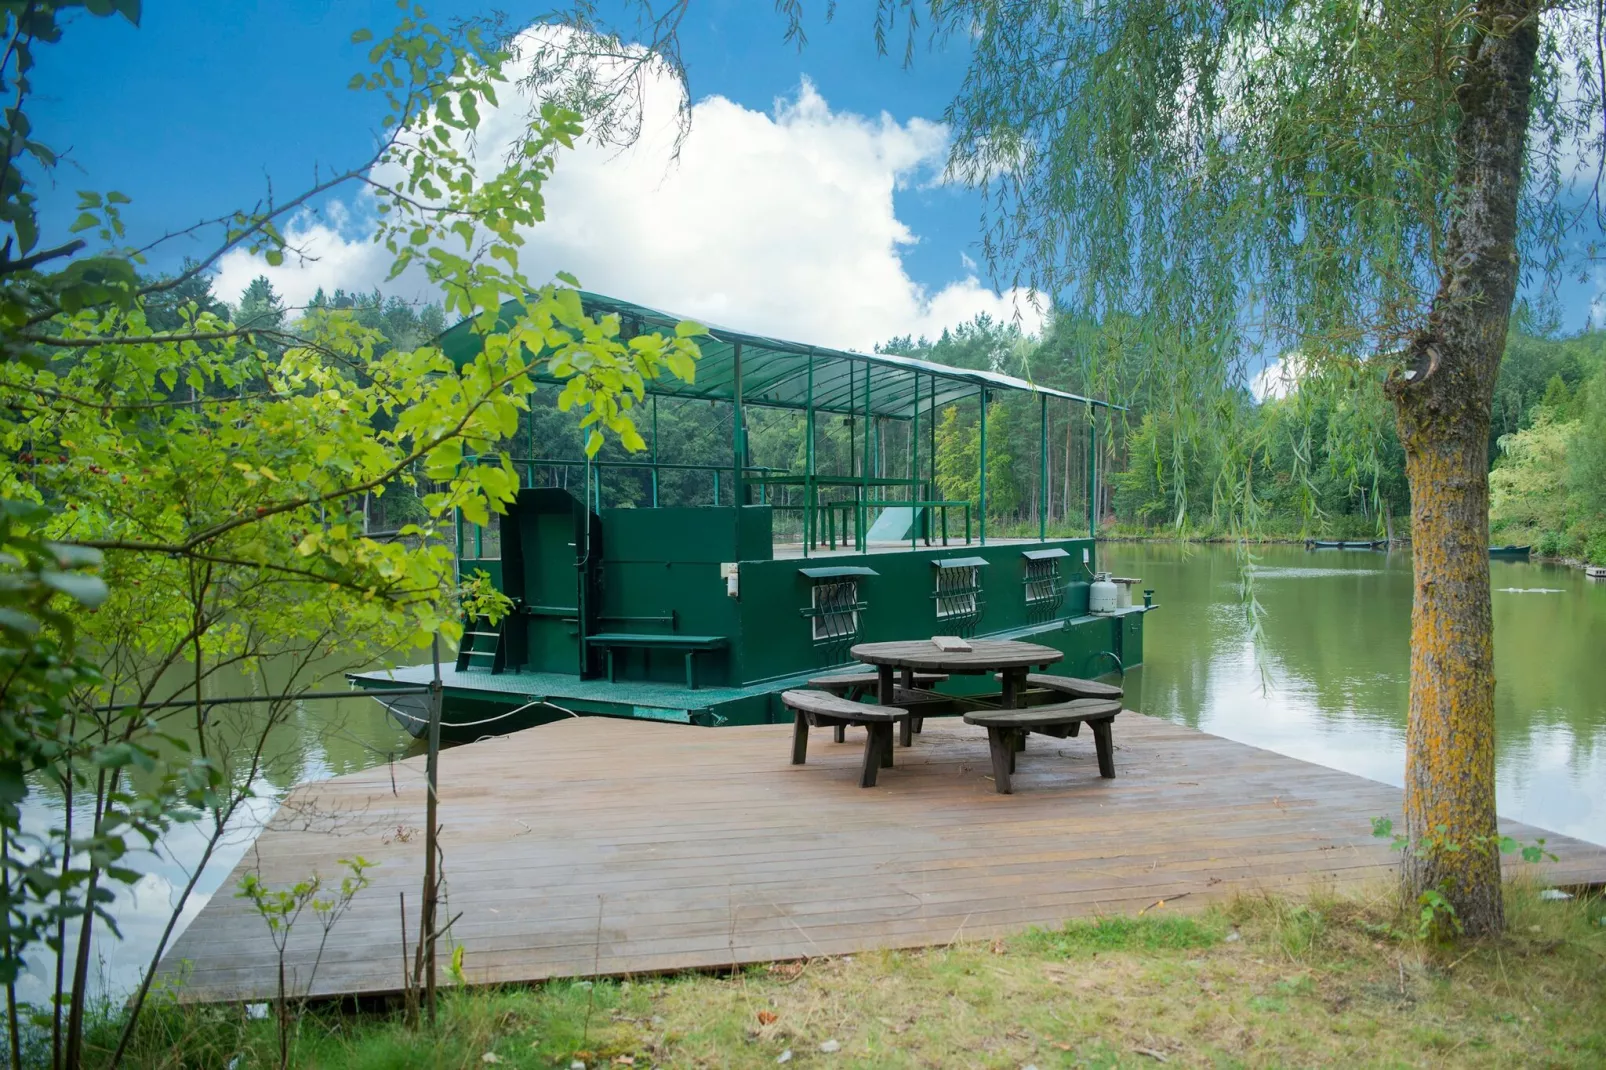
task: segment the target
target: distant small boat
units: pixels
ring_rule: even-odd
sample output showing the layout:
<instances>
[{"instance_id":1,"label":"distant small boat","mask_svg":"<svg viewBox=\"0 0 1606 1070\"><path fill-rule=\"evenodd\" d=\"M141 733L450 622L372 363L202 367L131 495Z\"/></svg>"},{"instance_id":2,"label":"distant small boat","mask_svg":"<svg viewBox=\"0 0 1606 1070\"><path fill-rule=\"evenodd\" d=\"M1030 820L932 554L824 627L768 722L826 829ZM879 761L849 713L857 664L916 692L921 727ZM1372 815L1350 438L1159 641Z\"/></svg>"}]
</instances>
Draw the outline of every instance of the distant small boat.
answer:
<instances>
[{"instance_id":1,"label":"distant small boat","mask_svg":"<svg viewBox=\"0 0 1606 1070\"><path fill-rule=\"evenodd\" d=\"M1388 540L1333 540L1309 539L1306 542L1307 549L1326 549L1369 550L1386 549L1388 545Z\"/></svg>"},{"instance_id":2,"label":"distant small boat","mask_svg":"<svg viewBox=\"0 0 1606 1070\"><path fill-rule=\"evenodd\" d=\"M1595 566L1591 565L1585 567L1586 577L1593 579L1606 579L1606 566Z\"/></svg>"},{"instance_id":3,"label":"distant small boat","mask_svg":"<svg viewBox=\"0 0 1606 1070\"><path fill-rule=\"evenodd\" d=\"M1530 556L1531 545L1507 545L1503 546L1490 546L1490 557L1501 558L1518 558L1525 559Z\"/></svg>"}]
</instances>

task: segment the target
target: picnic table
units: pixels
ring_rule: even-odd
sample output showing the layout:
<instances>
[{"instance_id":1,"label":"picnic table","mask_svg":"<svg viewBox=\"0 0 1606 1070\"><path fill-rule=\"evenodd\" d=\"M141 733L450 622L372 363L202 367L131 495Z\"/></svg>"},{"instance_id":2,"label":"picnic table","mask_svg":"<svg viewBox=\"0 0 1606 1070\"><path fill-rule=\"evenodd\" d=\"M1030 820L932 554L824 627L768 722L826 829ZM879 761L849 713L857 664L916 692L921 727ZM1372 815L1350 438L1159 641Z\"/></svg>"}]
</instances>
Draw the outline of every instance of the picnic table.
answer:
<instances>
[{"instance_id":1,"label":"picnic table","mask_svg":"<svg viewBox=\"0 0 1606 1070\"><path fill-rule=\"evenodd\" d=\"M1033 668L1041 669L1064 659L1064 653L1049 646L1018 641L977 639L967 641L968 650L944 649L934 640L895 641L859 644L852 647L850 653L856 660L876 666L879 676L879 695L894 695L894 674L901 672L908 681L904 686L911 687L914 673L932 673L952 675L997 675L1002 683L1001 708L1017 708L1026 688L1027 677Z\"/></svg>"},{"instance_id":2,"label":"picnic table","mask_svg":"<svg viewBox=\"0 0 1606 1070\"><path fill-rule=\"evenodd\" d=\"M993 787L1002 795L1013 794L1010 778L1015 771L1015 752L1025 749L1028 734L1039 733L1064 739L1086 724L1092 730L1102 778L1115 777L1115 746L1110 736L1110 724L1121 711L1121 687L1110 684L1038 672L1066 656L1052 647L1003 639L971 639L965 642L943 636L900 643L862 643L853 647L853 657L877 669L877 699L898 726L905 747L912 743L911 731L919 731L919 706L910 703L925 696L941 701L944 697L915 688L915 673L958 676L995 675L1003 691L995 696L967 696L948 699L968 724L988 728L988 744L993 756ZM866 753L866 784L874 784L874 766L881 762L869 747L885 746L890 766L891 725L876 725L886 742L870 741ZM892 686L895 673L903 674L903 689Z\"/></svg>"}]
</instances>

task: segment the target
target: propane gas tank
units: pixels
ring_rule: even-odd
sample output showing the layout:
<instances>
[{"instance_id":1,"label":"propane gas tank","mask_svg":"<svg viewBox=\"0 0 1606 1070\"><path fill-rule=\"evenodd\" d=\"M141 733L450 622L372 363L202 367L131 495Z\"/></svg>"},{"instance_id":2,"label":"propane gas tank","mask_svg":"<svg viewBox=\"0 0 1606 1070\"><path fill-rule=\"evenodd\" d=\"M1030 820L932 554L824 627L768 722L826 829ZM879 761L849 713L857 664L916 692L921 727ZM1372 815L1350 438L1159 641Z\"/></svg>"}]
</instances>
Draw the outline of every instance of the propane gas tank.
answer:
<instances>
[{"instance_id":1,"label":"propane gas tank","mask_svg":"<svg viewBox=\"0 0 1606 1070\"><path fill-rule=\"evenodd\" d=\"M1117 607L1118 595L1117 585L1112 581L1110 573L1101 572L1097 574L1089 589L1089 612L1096 614L1114 612Z\"/></svg>"}]
</instances>

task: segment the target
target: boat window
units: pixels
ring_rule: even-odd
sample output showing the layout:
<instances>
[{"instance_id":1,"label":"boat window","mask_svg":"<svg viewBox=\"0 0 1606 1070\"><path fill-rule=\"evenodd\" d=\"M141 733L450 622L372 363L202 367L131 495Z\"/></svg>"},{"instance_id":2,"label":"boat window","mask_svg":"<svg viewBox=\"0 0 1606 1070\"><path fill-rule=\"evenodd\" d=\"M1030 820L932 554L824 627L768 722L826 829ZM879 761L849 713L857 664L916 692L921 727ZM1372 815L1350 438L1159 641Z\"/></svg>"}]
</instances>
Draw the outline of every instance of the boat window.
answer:
<instances>
[{"instance_id":1,"label":"boat window","mask_svg":"<svg viewBox=\"0 0 1606 1070\"><path fill-rule=\"evenodd\" d=\"M812 637L815 642L827 642L857 636L859 629L859 615L860 605L857 579L820 580L813 586L810 618L812 623Z\"/></svg>"},{"instance_id":2,"label":"boat window","mask_svg":"<svg viewBox=\"0 0 1606 1070\"><path fill-rule=\"evenodd\" d=\"M938 568L936 574L936 615L939 620L975 618L979 615L979 565L959 565Z\"/></svg>"},{"instance_id":3,"label":"boat window","mask_svg":"<svg viewBox=\"0 0 1606 1070\"><path fill-rule=\"evenodd\" d=\"M1029 611L1033 611L1033 615L1046 614L1050 615L1059 607L1064 595L1060 579L1057 558L1029 559L1025 561L1025 602Z\"/></svg>"}]
</instances>

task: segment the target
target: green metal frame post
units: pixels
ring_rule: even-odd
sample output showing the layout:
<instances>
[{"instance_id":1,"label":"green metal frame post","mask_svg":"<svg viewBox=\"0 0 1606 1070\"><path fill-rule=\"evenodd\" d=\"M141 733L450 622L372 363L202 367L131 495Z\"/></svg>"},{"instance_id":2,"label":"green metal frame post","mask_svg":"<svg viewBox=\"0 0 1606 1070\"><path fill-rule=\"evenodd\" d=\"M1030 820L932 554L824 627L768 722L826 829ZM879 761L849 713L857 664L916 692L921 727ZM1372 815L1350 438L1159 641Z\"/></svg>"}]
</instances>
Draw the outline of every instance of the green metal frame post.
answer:
<instances>
[{"instance_id":1,"label":"green metal frame post","mask_svg":"<svg viewBox=\"0 0 1606 1070\"><path fill-rule=\"evenodd\" d=\"M919 431L919 376L916 372L913 376L914 394L910 435L910 447L909 470L911 507L910 528L911 549L915 549L923 515L913 502L927 497L920 492L918 455Z\"/></svg>"},{"instance_id":2,"label":"green metal frame post","mask_svg":"<svg viewBox=\"0 0 1606 1070\"><path fill-rule=\"evenodd\" d=\"M658 408L657 395L653 393L651 404L652 439L651 452L652 467L651 472L651 500L653 508L658 508L660 491L659 480L659 467Z\"/></svg>"},{"instance_id":3,"label":"green metal frame post","mask_svg":"<svg viewBox=\"0 0 1606 1070\"><path fill-rule=\"evenodd\" d=\"M733 458L734 462L733 485L733 505L739 509L745 504L746 489L745 474L745 429L744 424L741 343L737 342L733 347Z\"/></svg>"},{"instance_id":4,"label":"green metal frame post","mask_svg":"<svg viewBox=\"0 0 1606 1070\"><path fill-rule=\"evenodd\" d=\"M987 391L984 386L980 392L980 459L978 525L979 543L986 546L987 486L987 410L988 404Z\"/></svg>"},{"instance_id":5,"label":"green metal frame post","mask_svg":"<svg viewBox=\"0 0 1606 1070\"><path fill-rule=\"evenodd\" d=\"M937 376L933 372L931 379L930 407L928 424L929 446L929 468L931 476L926 493L927 498L934 500L945 497L939 493L937 482L938 468L937 435ZM947 544L946 525L947 511L945 506L942 511L943 545ZM931 544L932 532L929 525L927 543Z\"/></svg>"},{"instance_id":6,"label":"green metal frame post","mask_svg":"<svg viewBox=\"0 0 1606 1070\"><path fill-rule=\"evenodd\" d=\"M856 394L856 362L849 362L850 374L847 423L848 427L849 463L847 469L847 477L851 479L858 475L857 450L857 425L853 411L853 405ZM846 543L846 526L842 530L842 541ZM845 525L846 519L845 514L841 521Z\"/></svg>"},{"instance_id":7,"label":"green metal frame post","mask_svg":"<svg viewBox=\"0 0 1606 1070\"><path fill-rule=\"evenodd\" d=\"M803 553L807 558L816 535L816 492L814 483L816 459L816 426L814 404L814 355L812 349L808 353L806 383L806 418L805 481L803 515Z\"/></svg>"},{"instance_id":8,"label":"green metal frame post","mask_svg":"<svg viewBox=\"0 0 1606 1070\"><path fill-rule=\"evenodd\" d=\"M1094 406L1090 403L1087 407L1089 423L1087 470L1089 538L1096 538L1097 530L1097 439L1096 416Z\"/></svg>"},{"instance_id":9,"label":"green metal frame post","mask_svg":"<svg viewBox=\"0 0 1606 1070\"><path fill-rule=\"evenodd\" d=\"M1040 465L1038 494L1039 518L1039 541L1046 541L1047 507L1047 496L1049 484L1048 467L1048 414L1047 395L1043 393L1040 397Z\"/></svg>"},{"instance_id":10,"label":"green metal frame post","mask_svg":"<svg viewBox=\"0 0 1606 1070\"><path fill-rule=\"evenodd\" d=\"M458 579L462 580L462 571L461 564L464 554L463 519L461 509L454 510L455 542L456 554L458 565Z\"/></svg>"},{"instance_id":11,"label":"green metal frame post","mask_svg":"<svg viewBox=\"0 0 1606 1070\"><path fill-rule=\"evenodd\" d=\"M862 553L868 550L867 538L869 485L872 461L872 400L871 367L867 361L865 365L866 372L864 402L865 417L864 430L863 461L861 465L861 491L855 518L855 544L858 551Z\"/></svg>"}]
</instances>

